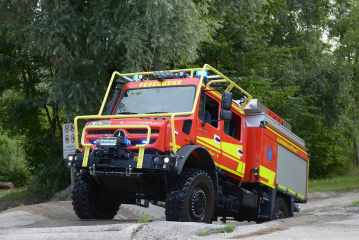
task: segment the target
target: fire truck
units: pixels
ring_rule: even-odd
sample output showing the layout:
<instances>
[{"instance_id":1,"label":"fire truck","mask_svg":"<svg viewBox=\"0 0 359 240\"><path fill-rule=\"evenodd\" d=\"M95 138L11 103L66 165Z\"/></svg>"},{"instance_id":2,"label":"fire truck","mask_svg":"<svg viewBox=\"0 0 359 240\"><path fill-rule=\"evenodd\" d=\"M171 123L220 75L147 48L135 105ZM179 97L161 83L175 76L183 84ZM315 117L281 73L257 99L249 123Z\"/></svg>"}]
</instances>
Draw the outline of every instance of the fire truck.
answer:
<instances>
[{"instance_id":1,"label":"fire truck","mask_svg":"<svg viewBox=\"0 0 359 240\"><path fill-rule=\"evenodd\" d=\"M165 206L166 221L204 222L209 223L220 218L224 221L228 219L260 222L294 216L294 211L299 211L299 203L307 203L309 152L303 140L291 132L291 125L277 115L245 91L234 82L212 67L207 64L200 68L122 74L118 72L113 73L100 109L98 115L78 116L74 121L77 151L69 156L66 164L78 172L72 191L73 208L79 219L113 219L122 204L136 204L143 207L148 207L150 203ZM83 126L79 135L79 120L88 120Z\"/></svg>"}]
</instances>

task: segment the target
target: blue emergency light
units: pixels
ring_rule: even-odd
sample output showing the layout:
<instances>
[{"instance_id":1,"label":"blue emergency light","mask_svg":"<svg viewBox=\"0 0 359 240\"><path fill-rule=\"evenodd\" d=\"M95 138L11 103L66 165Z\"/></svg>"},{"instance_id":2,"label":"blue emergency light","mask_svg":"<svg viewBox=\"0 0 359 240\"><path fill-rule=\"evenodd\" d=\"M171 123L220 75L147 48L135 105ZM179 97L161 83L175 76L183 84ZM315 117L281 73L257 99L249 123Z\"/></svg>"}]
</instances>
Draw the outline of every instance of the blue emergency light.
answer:
<instances>
[{"instance_id":1,"label":"blue emergency light","mask_svg":"<svg viewBox=\"0 0 359 240\"><path fill-rule=\"evenodd\" d=\"M203 82L206 84L207 84L207 80L208 72L209 71L205 70L203 78ZM196 71L196 76L199 80L201 78L203 70L200 70Z\"/></svg>"},{"instance_id":2,"label":"blue emergency light","mask_svg":"<svg viewBox=\"0 0 359 240\"><path fill-rule=\"evenodd\" d=\"M138 77L138 81L143 81L144 80L144 76L141 74L139 74ZM136 76L138 75L134 75L133 78L133 80L131 81L135 82L136 80Z\"/></svg>"},{"instance_id":3,"label":"blue emergency light","mask_svg":"<svg viewBox=\"0 0 359 240\"><path fill-rule=\"evenodd\" d=\"M127 144L127 147L130 147L131 145L131 141L129 139L125 138L124 137L124 141L123 141L126 146Z\"/></svg>"}]
</instances>

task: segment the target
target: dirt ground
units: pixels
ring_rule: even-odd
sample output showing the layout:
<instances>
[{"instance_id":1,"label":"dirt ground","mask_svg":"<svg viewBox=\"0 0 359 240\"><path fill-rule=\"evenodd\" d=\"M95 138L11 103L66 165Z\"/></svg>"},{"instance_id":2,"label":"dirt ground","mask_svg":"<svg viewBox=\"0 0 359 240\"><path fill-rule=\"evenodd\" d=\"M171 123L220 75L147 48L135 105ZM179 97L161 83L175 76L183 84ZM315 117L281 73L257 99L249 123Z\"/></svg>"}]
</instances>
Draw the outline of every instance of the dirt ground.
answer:
<instances>
[{"instance_id":1,"label":"dirt ground","mask_svg":"<svg viewBox=\"0 0 359 240\"><path fill-rule=\"evenodd\" d=\"M49 201L49 198L44 196L40 196L36 197L28 197L24 199L7 201L0 201L0 212L2 212L9 209L21 206L25 206L42 203Z\"/></svg>"},{"instance_id":2,"label":"dirt ground","mask_svg":"<svg viewBox=\"0 0 359 240\"><path fill-rule=\"evenodd\" d=\"M24 199L15 200L7 201L0 201L0 212L2 212L9 209L21 206L25 206L37 204L44 203L51 201L63 201L68 200L70 195L71 195L71 188L69 185L69 187L55 194L53 198L51 199L45 196L38 196L28 197ZM1 189L0 192L0 199L6 193L10 191L11 190L7 190Z\"/></svg>"},{"instance_id":3,"label":"dirt ground","mask_svg":"<svg viewBox=\"0 0 359 240\"><path fill-rule=\"evenodd\" d=\"M308 203L301 205L301 211L291 218L257 224L253 222L244 222L228 221L227 224L232 224L236 226L232 233L217 233L204 236L198 236L209 229L221 227L225 225L219 221L208 224L201 223L169 222L165 221L164 209L150 204L149 209L133 205L122 204L119 211L114 220L80 220L73 211L71 201L61 201L62 196L66 197L69 192L65 191L50 202L13 208L0 213L0 239L4 240L39 239L47 240L62 239L84 240L97 238L104 239L144 239L148 240L169 239L203 239L207 240L228 239L271 239L275 240L300 239L349 239L357 240L359 235L359 207L344 207L359 199L359 188L344 192L326 192L310 193ZM150 223L140 224L136 222L145 214L149 214ZM10 204L22 204L26 205L24 201L17 203L15 201Z\"/></svg>"}]
</instances>

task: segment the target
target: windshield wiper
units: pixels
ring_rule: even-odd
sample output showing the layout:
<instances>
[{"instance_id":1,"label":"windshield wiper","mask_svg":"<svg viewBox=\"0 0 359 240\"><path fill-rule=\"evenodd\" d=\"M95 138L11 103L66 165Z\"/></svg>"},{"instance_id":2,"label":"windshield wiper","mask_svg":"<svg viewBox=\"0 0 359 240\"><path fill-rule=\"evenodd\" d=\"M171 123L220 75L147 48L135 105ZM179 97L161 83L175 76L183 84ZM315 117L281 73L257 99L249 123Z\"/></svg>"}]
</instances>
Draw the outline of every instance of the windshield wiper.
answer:
<instances>
[{"instance_id":1,"label":"windshield wiper","mask_svg":"<svg viewBox=\"0 0 359 240\"><path fill-rule=\"evenodd\" d=\"M167 112L162 112L156 111L158 112L149 112L145 114L150 114L163 113L169 113Z\"/></svg>"},{"instance_id":2,"label":"windshield wiper","mask_svg":"<svg viewBox=\"0 0 359 240\"><path fill-rule=\"evenodd\" d=\"M139 113L133 112L119 112L116 114L137 114Z\"/></svg>"}]
</instances>

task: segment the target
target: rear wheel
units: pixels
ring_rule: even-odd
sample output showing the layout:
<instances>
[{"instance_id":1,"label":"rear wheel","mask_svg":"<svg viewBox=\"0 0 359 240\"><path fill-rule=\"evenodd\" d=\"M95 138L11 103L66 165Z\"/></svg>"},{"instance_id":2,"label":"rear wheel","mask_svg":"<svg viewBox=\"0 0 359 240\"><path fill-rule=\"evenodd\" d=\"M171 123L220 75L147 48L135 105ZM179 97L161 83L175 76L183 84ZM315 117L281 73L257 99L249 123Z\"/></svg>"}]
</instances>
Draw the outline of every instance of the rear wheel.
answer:
<instances>
[{"instance_id":1,"label":"rear wheel","mask_svg":"<svg viewBox=\"0 0 359 240\"><path fill-rule=\"evenodd\" d=\"M279 219L286 218L290 215L288 215L288 210L285 202L283 198L278 196L277 195L275 202L275 204L272 217L273 220L277 220Z\"/></svg>"},{"instance_id":2,"label":"rear wheel","mask_svg":"<svg viewBox=\"0 0 359 240\"><path fill-rule=\"evenodd\" d=\"M109 195L107 191L99 186L92 178L88 172L82 172L77 175L72 193L73 207L77 216L81 219L113 219L119 209L120 203Z\"/></svg>"},{"instance_id":3,"label":"rear wheel","mask_svg":"<svg viewBox=\"0 0 359 240\"><path fill-rule=\"evenodd\" d=\"M171 181L166 197L166 202L165 206L166 210L166 220L169 221L196 222L202 222L211 223L214 206L214 189L212 181L206 172L198 169L184 169L181 174L177 176Z\"/></svg>"}]
</instances>

